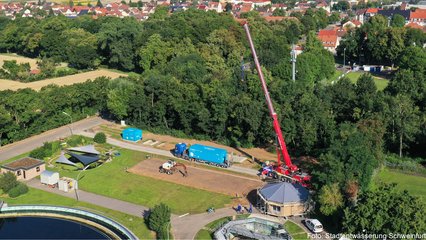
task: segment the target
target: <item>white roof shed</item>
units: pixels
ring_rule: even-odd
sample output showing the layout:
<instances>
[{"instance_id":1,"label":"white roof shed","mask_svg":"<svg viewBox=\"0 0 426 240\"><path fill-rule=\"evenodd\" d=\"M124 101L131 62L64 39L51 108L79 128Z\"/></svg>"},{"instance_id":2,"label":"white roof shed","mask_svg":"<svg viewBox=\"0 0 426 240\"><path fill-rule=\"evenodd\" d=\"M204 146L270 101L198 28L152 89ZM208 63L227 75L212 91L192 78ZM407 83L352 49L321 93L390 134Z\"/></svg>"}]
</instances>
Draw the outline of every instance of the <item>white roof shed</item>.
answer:
<instances>
[{"instance_id":1,"label":"white roof shed","mask_svg":"<svg viewBox=\"0 0 426 240\"><path fill-rule=\"evenodd\" d=\"M59 174L58 172L54 172L46 170L42 172L40 176L42 184L53 185L58 183L59 179Z\"/></svg>"}]
</instances>

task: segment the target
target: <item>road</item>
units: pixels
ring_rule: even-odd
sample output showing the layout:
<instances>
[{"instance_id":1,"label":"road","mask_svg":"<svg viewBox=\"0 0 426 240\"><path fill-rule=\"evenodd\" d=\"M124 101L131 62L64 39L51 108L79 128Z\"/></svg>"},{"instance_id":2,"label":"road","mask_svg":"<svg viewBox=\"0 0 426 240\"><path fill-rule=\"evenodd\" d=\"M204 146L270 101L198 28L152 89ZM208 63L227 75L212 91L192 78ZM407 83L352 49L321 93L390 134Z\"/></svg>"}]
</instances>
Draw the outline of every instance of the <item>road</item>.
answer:
<instances>
[{"instance_id":1,"label":"road","mask_svg":"<svg viewBox=\"0 0 426 240\"><path fill-rule=\"evenodd\" d=\"M71 135L71 127L75 135L81 132L86 129L89 129L93 127L108 122L99 117L91 117L73 123L73 124L66 125L55 129L50 130L38 135L10 144L0 147L0 162L9 159L13 157L30 151L38 147L42 146L44 142L57 140L61 138L67 137Z\"/></svg>"}]
</instances>

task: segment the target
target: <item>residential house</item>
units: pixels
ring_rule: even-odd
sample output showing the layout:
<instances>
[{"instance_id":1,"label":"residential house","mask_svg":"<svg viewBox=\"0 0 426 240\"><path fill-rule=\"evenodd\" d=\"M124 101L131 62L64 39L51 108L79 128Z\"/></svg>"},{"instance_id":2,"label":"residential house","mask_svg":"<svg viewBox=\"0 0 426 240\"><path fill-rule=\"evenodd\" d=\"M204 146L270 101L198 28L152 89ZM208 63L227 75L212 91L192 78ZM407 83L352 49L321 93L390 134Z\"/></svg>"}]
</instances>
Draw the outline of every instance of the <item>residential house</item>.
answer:
<instances>
[{"instance_id":1,"label":"residential house","mask_svg":"<svg viewBox=\"0 0 426 240\"><path fill-rule=\"evenodd\" d=\"M320 30L318 34L318 38L321 42L322 43L324 48L334 54L336 54L336 49L340 42L340 38L337 33L338 32L337 29L322 29L324 30Z\"/></svg>"},{"instance_id":2,"label":"residential house","mask_svg":"<svg viewBox=\"0 0 426 240\"><path fill-rule=\"evenodd\" d=\"M351 20L347 22L342 25L343 30L344 29L353 28L358 28L362 25L361 21L357 20Z\"/></svg>"},{"instance_id":3,"label":"residential house","mask_svg":"<svg viewBox=\"0 0 426 240\"><path fill-rule=\"evenodd\" d=\"M426 26L426 9L416 9L415 11L411 12L410 13L409 22L411 23L415 23L421 26Z\"/></svg>"}]
</instances>

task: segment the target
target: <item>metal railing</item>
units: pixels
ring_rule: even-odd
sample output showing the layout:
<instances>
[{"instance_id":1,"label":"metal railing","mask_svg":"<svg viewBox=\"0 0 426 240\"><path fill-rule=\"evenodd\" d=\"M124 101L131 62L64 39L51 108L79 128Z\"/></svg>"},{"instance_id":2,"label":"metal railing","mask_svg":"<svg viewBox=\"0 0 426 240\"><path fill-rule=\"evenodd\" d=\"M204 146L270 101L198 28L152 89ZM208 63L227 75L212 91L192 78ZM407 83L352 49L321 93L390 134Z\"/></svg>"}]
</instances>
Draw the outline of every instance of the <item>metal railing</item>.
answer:
<instances>
[{"instance_id":1,"label":"metal railing","mask_svg":"<svg viewBox=\"0 0 426 240\"><path fill-rule=\"evenodd\" d=\"M53 213L66 215L71 216L79 217L99 224L109 229L119 236L120 238L136 240L138 239L131 231L121 224L116 221L101 215L97 214L84 210L73 208L59 206L45 205L17 205L13 206L5 206L1 207L0 212L0 217L2 213Z\"/></svg>"}]
</instances>

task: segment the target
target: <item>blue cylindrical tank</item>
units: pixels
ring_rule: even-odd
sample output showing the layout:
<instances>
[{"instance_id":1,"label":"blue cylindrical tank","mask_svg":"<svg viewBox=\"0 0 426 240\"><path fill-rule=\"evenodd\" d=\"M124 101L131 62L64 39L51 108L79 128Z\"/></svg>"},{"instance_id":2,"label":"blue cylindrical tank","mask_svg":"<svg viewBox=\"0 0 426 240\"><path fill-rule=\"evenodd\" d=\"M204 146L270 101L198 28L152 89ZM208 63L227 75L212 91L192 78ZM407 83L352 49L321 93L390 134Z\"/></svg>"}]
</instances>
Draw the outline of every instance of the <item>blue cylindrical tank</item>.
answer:
<instances>
[{"instance_id":1,"label":"blue cylindrical tank","mask_svg":"<svg viewBox=\"0 0 426 240\"><path fill-rule=\"evenodd\" d=\"M205 146L200 144L194 144L189 147L188 153L190 158L198 159L204 161L215 164L224 165L228 166L227 155L227 151L224 149L217 148L209 146Z\"/></svg>"},{"instance_id":2,"label":"blue cylindrical tank","mask_svg":"<svg viewBox=\"0 0 426 240\"><path fill-rule=\"evenodd\" d=\"M187 146L185 143L179 143L175 145L174 153L175 155L179 155L181 156L185 153Z\"/></svg>"}]
</instances>

